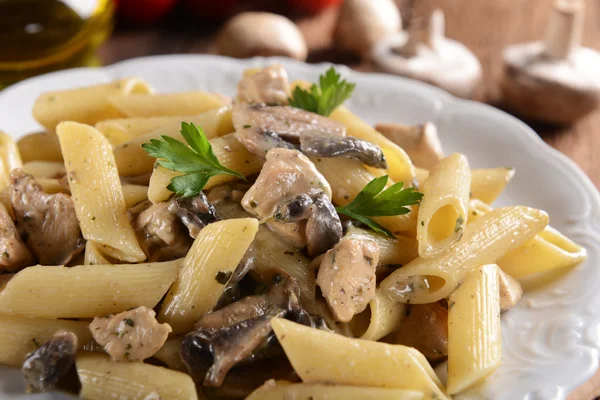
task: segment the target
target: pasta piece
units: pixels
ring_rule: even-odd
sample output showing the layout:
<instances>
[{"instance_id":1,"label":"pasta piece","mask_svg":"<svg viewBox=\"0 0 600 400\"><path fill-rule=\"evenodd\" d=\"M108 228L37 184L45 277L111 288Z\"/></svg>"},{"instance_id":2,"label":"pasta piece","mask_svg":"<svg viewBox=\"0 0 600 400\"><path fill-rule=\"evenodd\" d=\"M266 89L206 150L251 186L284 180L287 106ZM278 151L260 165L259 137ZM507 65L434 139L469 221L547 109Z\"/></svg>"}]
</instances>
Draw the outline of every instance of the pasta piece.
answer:
<instances>
[{"instance_id":1,"label":"pasta piece","mask_svg":"<svg viewBox=\"0 0 600 400\"><path fill-rule=\"evenodd\" d=\"M63 160L58 138L55 134L42 132L27 135L18 140L17 145L23 162L36 161L47 161L62 162Z\"/></svg>"},{"instance_id":2,"label":"pasta piece","mask_svg":"<svg viewBox=\"0 0 600 400\"><path fill-rule=\"evenodd\" d=\"M497 263L503 270L511 276L518 279L531 275L574 266L587 258L587 252L585 248L577 244L552 227L548 226L534 238L525 243L520 247L501 258Z\"/></svg>"},{"instance_id":3,"label":"pasta piece","mask_svg":"<svg viewBox=\"0 0 600 400\"><path fill-rule=\"evenodd\" d=\"M505 255L529 240L545 228L548 223L548 215L543 211L523 206L513 206L493 210L470 224L461 240L453 246L435 258L417 258L402 268L395 271L380 283L380 288L391 297L399 302L419 304L431 303L449 296L460 283L466 274L475 268L482 265L496 262Z\"/></svg>"},{"instance_id":4,"label":"pasta piece","mask_svg":"<svg viewBox=\"0 0 600 400\"><path fill-rule=\"evenodd\" d=\"M422 392L413 390L349 386L318 384L294 383L282 381L276 381L270 380L249 395L245 400L277 400L300 399L323 400L419 400L425 398Z\"/></svg>"},{"instance_id":5,"label":"pasta piece","mask_svg":"<svg viewBox=\"0 0 600 400\"><path fill-rule=\"evenodd\" d=\"M376 295L369 303L370 317L369 324L367 329L360 338L363 339L377 341L395 331L400 325L405 315L405 308L404 304L394 301L378 289Z\"/></svg>"},{"instance_id":6,"label":"pasta piece","mask_svg":"<svg viewBox=\"0 0 600 400\"><path fill-rule=\"evenodd\" d=\"M19 150L13 138L9 135L0 130L0 158L2 161L2 173L0 179L0 190L8 186L10 179L10 171L16 168L21 168L23 165Z\"/></svg>"},{"instance_id":7,"label":"pasta piece","mask_svg":"<svg viewBox=\"0 0 600 400\"><path fill-rule=\"evenodd\" d=\"M110 143L94 128L86 125L73 122L63 122L56 128L65 160L65 165L69 179L69 184L77 216L84 238L97 244L103 253L115 259L128 262L138 262L144 260L146 256L140 247L126 212L126 206Z\"/></svg>"},{"instance_id":8,"label":"pasta piece","mask_svg":"<svg viewBox=\"0 0 600 400\"><path fill-rule=\"evenodd\" d=\"M467 274L462 284L449 298L448 327L448 378L447 385L449 394L456 394L483 380L488 376L501 364L501 339L500 304L498 267L494 264L488 264L474 270Z\"/></svg>"},{"instance_id":9,"label":"pasta piece","mask_svg":"<svg viewBox=\"0 0 600 400\"><path fill-rule=\"evenodd\" d=\"M471 199L469 203L469 212L468 225L469 225L476 220L485 214L493 210L493 208L486 203L478 199Z\"/></svg>"},{"instance_id":10,"label":"pasta piece","mask_svg":"<svg viewBox=\"0 0 600 400\"><path fill-rule=\"evenodd\" d=\"M100 251L97 246L97 245L90 241L87 241L86 243L84 259L84 265L106 265L111 264L104 256Z\"/></svg>"},{"instance_id":11,"label":"pasta piece","mask_svg":"<svg viewBox=\"0 0 600 400\"><path fill-rule=\"evenodd\" d=\"M70 191L68 187L61 183L61 180L57 179L47 178L36 178L37 183L42 187L43 191L49 194L62 193L70 194Z\"/></svg>"},{"instance_id":12,"label":"pasta piece","mask_svg":"<svg viewBox=\"0 0 600 400\"><path fill-rule=\"evenodd\" d=\"M422 188L423 198L419 207L417 230L418 250L420 257L432 257L440 253L457 241L463 236L468 216L467 214L469 197L470 177L469 165L465 156L461 154L455 153L441 160L433 170Z\"/></svg>"},{"instance_id":13,"label":"pasta piece","mask_svg":"<svg viewBox=\"0 0 600 400\"><path fill-rule=\"evenodd\" d=\"M26 268L15 275L0 293L0 313L14 315L53 318L90 318L101 315L121 312L133 307L144 306L152 308L158 303L176 278L182 259L158 263L123 265L86 265L67 268L62 266L34 266Z\"/></svg>"},{"instance_id":14,"label":"pasta piece","mask_svg":"<svg viewBox=\"0 0 600 400\"><path fill-rule=\"evenodd\" d=\"M349 339L339 335L312 328L279 318L273 318L270 323L291 364L304 383L326 383L344 385L404 389L422 391L425 395L424 399L448 399L443 386L424 356L415 349L399 345L392 345L366 340Z\"/></svg>"},{"instance_id":15,"label":"pasta piece","mask_svg":"<svg viewBox=\"0 0 600 400\"><path fill-rule=\"evenodd\" d=\"M216 138L210 140L214 154L223 166L241 173L246 176L248 176L258 173L262 167L264 161L248 151L236 138L234 134L231 134ZM181 174L176 171L172 171L159 166L154 170L150 179L150 183L148 193L148 199L155 204L159 202L167 200L172 194L167 188L172 178ZM210 178L204 189L207 190L219 184L235 179L235 177L228 175L219 175Z\"/></svg>"},{"instance_id":16,"label":"pasta piece","mask_svg":"<svg viewBox=\"0 0 600 400\"><path fill-rule=\"evenodd\" d=\"M191 377L187 374L175 371L169 369L140 362L112 362L107 355L95 353L79 353L76 360L76 368L81 384L80 397L89 400L125 399L130 400L148 400L152 399L171 400L194 400L198 399L195 385Z\"/></svg>"},{"instance_id":17,"label":"pasta piece","mask_svg":"<svg viewBox=\"0 0 600 400\"><path fill-rule=\"evenodd\" d=\"M124 97L134 94L147 94L153 91L149 85L139 78L126 78L114 82L75 89L43 93L37 98L33 107L33 115L36 120L49 131L53 132L56 126L62 121L72 121L90 124L94 124L99 121L111 118L118 118L124 115L121 111L112 106L108 100L109 96L118 94Z\"/></svg>"},{"instance_id":18,"label":"pasta piece","mask_svg":"<svg viewBox=\"0 0 600 400\"><path fill-rule=\"evenodd\" d=\"M180 353L183 336L175 336L167 340L164 344L152 357L164 363L168 368L179 371L187 372L187 368L181 358Z\"/></svg>"},{"instance_id":19,"label":"pasta piece","mask_svg":"<svg viewBox=\"0 0 600 400\"><path fill-rule=\"evenodd\" d=\"M115 146L123 144L137 137L153 132L160 132L160 134L169 136L178 135L181 128L181 122L190 122L200 125L205 131L214 131L219 132L214 136L218 136L235 131L231 118L231 105L221 107L210 110L198 115L182 116L127 118L101 121L96 124L96 128L108 139L111 144Z\"/></svg>"},{"instance_id":20,"label":"pasta piece","mask_svg":"<svg viewBox=\"0 0 600 400\"><path fill-rule=\"evenodd\" d=\"M226 286L215 279L218 274L231 275L243 257L258 231L258 220L251 218L244 218L221 221L210 224L201 230L184 260L181 270L175 282L167 294L158 316L159 322L167 322L173 329L174 334L189 332L200 317L212 311Z\"/></svg>"},{"instance_id":21,"label":"pasta piece","mask_svg":"<svg viewBox=\"0 0 600 400\"><path fill-rule=\"evenodd\" d=\"M419 187L420 187L424 184L428 177L430 173L429 170L423 168L419 168L415 167L415 177L418 183Z\"/></svg>"},{"instance_id":22,"label":"pasta piece","mask_svg":"<svg viewBox=\"0 0 600 400\"><path fill-rule=\"evenodd\" d=\"M360 161L349 158L340 157L328 158L320 158L312 157L311 159L319 171L324 176L331 186L333 201L337 206L343 206L351 202L369 182L376 177L364 168ZM412 212L402 215L383 217L373 217L372 219L386 228L395 235L414 229L416 225L416 213L413 208ZM388 186L394 183L388 181Z\"/></svg>"},{"instance_id":23,"label":"pasta piece","mask_svg":"<svg viewBox=\"0 0 600 400\"><path fill-rule=\"evenodd\" d=\"M31 161L26 163L22 166L24 172L31 175L36 178L44 178L55 179L64 176L66 173L65 167L63 162L39 161Z\"/></svg>"},{"instance_id":24,"label":"pasta piece","mask_svg":"<svg viewBox=\"0 0 600 400\"><path fill-rule=\"evenodd\" d=\"M115 159L120 176L134 176L152 172L155 161L142 147L142 144L150 142L153 139L158 139L162 136L170 136L184 143L186 142L181 133L181 121L171 121L168 125L134 138L129 141L118 146L114 150ZM228 106L211 110L185 121L194 123L200 126L208 139L220 136L233 131L231 119L231 107ZM230 121L223 123L223 119Z\"/></svg>"},{"instance_id":25,"label":"pasta piece","mask_svg":"<svg viewBox=\"0 0 600 400\"><path fill-rule=\"evenodd\" d=\"M373 241L377 243L380 249L379 262L380 265L389 265L387 264L403 265L407 264L418 256L417 245L417 241L413 238L399 236L393 239L373 231L360 228L354 226L350 226L347 231L345 236L360 238Z\"/></svg>"},{"instance_id":26,"label":"pasta piece","mask_svg":"<svg viewBox=\"0 0 600 400\"><path fill-rule=\"evenodd\" d=\"M188 92L161 94L112 95L108 98L112 106L119 110L121 114L127 117L177 116L186 115L195 115L225 105L228 101L221 96L212 93L201 91Z\"/></svg>"},{"instance_id":27,"label":"pasta piece","mask_svg":"<svg viewBox=\"0 0 600 400\"><path fill-rule=\"evenodd\" d=\"M46 341L50 339L55 332L59 330L64 330L72 332L78 337L78 346L81 349L92 340L92 336L89 330L87 322L21 317L0 315L0 364L8 365L16 367L21 367L23 362L28 354L36 349Z\"/></svg>"},{"instance_id":28,"label":"pasta piece","mask_svg":"<svg viewBox=\"0 0 600 400\"><path fill-rule=\"evenodd\" d=\"M122 187L126 210L132 207L140 202L148 199L148 186L143 185L127 184L123 184Z\"/></svg>"},{"instance_id":29,"label":"pasta piece","mask_svg":"<svg viewBox=\"0 0 600 400\"><path fill-rule=\"evenodd\" d=\"M513 177L515 173L515 169L511 167L499 167L501 168L479 169L474 169L471 174L471 197L478 199L490 205L502 192Z\"/></svg>"}]
</instances>

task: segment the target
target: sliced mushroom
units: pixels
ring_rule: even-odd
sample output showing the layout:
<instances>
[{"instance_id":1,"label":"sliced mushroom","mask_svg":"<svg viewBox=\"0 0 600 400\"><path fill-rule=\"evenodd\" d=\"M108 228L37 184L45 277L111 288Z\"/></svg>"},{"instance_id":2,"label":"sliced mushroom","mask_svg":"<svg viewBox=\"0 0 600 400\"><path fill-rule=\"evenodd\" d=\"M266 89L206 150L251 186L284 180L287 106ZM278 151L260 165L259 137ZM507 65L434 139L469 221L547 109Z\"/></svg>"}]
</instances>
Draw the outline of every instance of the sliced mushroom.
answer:
<instances>
[{"instance_id":1,"label":"sliced mushroom","mask_svg":"<svg viewBox=\"0 0 600 400\"><path fill-rule=\"evenodd\" d=\"M190 236L195 239L202 228L209 224L218 221L219 219L214 208L209 202L205 194L201 192L198 195L191 197L184 198L175 196L169 201L168 210L177 216L184 225L188 228Z\"/></svg>"},{"instance_id":2,"label":"sliced mushroom","mask_svg":"<svg viewBox=\"0 0 600 400\"><path fill-rule=\"evenodd\" d=\"M380 248L376 242L364 239L345 238L326 253L321 262L317 277L317 282L336 320L340 322L349 322L353 316L365 310L369 302L375 295L376 283L375 272L379 259Z\"/></svg>"},{"instance_id":3,"label":"sliced mushroom","mask_svg":"<svg viewBox=\"0 0 600 400\"><path fill-rule=\"evenodd\" d=\"M415 125L411 126L395 123L379 123L374 128L390 140L405 150L408 155L415 166L420 168L431 169L444 157L442 146L437 133L437 129L432 122L427 122L422 125Z\"/></svg>"},{"instance_id":4,"label":"sliced mushroom","mask_svg":"<svg viewBox=\"0 0 600 400\"><path fill-rule=\"evenodd\" d=\"M77 350L78 342L77 337L74 333L60 330L55 333L52 338L42 344L39 348L28 355L23 364L21 370L31 388L40 391L45 391L54 387L62 377L66 375L74 363Z\"/></svg>"},{"instance_id":5,"label":"sliced mushroom","mask_svg":"<svg viewBox=\"0 0 600 400\"><path fill-rule=\"evenodd\" d=\"M21 236L37 259L39 263L46 265L63 265L68 263L76 256L83 251L85 242L82 237L73 202L70 196L60 193L50 195L43 192L42 188L31 175L26 174L20 169L14 169L11 173L11 198L17 226Z\"/></svg>"},{"instance_id":6,"label":"sliced mushroom","mask_svg":"<svg viewBox=\"0 0 600 400\"><path fill-rule=\"evenodd\" d=\"M329 199L324 194L316 195L314 202L310 208L310 216L307 221L305 230L306 234L307 248L309 255L314 257L327 251L340 241L343 232L341 222L335 208Z\"/></svg>"},{"instance_id":7,"label":"sliced mushroom","mask_svg":"<svg viewBox=\"0 0 600 400\"><path fill-rule=\"evenodd\" d=\"M287 104L290 93L290 86L288 80L288 76L287 72L282 65L276 64L265 68L255 73L243 77L239 82L237 87L238 91L237 99L242 102L253 103L260 103L284 105Z\"/></svg>"},{"instance_id":8,"label":"sliced mushroom","mask_svg":"<svg viewBox=\"0 0 600 400\"><path fill-rule=\"evenodd\" d=\"M499 275L500 291L500 306L502 311L506 311L516 305L521 298L523 294L523 290L521 285L516 279L505 273L502 269L498 268Z\"/></svg>"},{"instance_id":9,"label":"sliced mushroom","mask_svg":"<svg viewBox=\"0 0 600 400\"><path fill-rule=\"evenodd\" d=\"M238 140L251 152L263 158L270 149L279 147L291 149L296 147L300 140L300 136L305 132L310 131L337 136L345 136L346 130L344 125L332 119L297 108L285 106L270 106L261 103L257 104L238 103L233 106L232 117Z\"/></svg>"},{"instance_id":10,"label":"sliced mushroom","mask_svg":"<svg viewBox=\"0 0 600 400\"><path fill-rule=\"evenodd\" d=\"M383 152L378 146L372 143L352 137L343 137L330 135L326 135L321 132L305 132L300 137L301 151L308 155L324 157L334 157L343 156L357 159L365 164L376 168L387 169L387 163Z\"/></svg>"},{"instance_id":11,"label":"sliced mushroom","mask_svg":"<svg viewBox=\"0 0 600 400\"><path fill-rule=\"evenodd\" d=\"M35 264L35 260L28 248L22 241L16 227L4 204L0 203L0 273L7 272L16 272L28 266Z\"/></svg>"},{"instance_id":12,"label":"sliced mushroom","mask_svg":"<svg viewBox=\"0 0 600 400\"><path fill-rule=\"evenodd\" d=\"M276 208L273 214L275 220L283 222L295 222L309 218L311 213L311 207L313 204L313 200L307 193L301 193L295 197L280 204Z\"/></svg>"},{"instance_id":13,"label":"sliced mushroom","mask_svg":"<svg viewBox=\"0 0 600 400\"><path fill-rule=\"evenodd\" d=\"M114 361L140 361L150 357L163 346L169 334L172 330L168 323L159 324L155 318L155 311L144 306L110 316L97 317L90 323L90 330L95 341L102 346Z\"/></svg>"}]
</instances>

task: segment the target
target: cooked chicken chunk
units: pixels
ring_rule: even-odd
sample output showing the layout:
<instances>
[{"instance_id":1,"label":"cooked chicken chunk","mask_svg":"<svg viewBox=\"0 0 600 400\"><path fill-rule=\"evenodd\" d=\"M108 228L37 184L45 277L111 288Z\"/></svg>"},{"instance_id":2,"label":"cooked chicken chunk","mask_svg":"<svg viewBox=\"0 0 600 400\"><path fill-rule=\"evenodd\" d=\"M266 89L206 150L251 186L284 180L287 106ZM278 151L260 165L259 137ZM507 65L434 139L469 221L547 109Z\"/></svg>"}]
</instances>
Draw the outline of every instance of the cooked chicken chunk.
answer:
<instances>
[{"instance_id":1,"label":"cooked chicken chunk","mask_svg":"<svg viewBox=\"0 0 600 400\"><path fill-rule=\"evenodd\" d=\"M16 272L28 266L33 265L35 261L27 246L23 243L12 219L4 205L0 202L0 273L5 272Z\"/></svg>"},{"instance_id":2,"label":"cooked chicken chunk","mask_svg":"<svg viewBox=\"0 0 600 400\"><path fill-rule=\"evenodd\" d=\"M287 72L282 65L271 65L254 74L247 76L240 80L237 87L238 91L237 97L239 101L253 103L281 104L282 105L287 104L290 93L290 89Z\"/></svg>"},{"instance_id":3,"label":"cooked chicken chunk","mask_svg":"<svg viewBox=\"0 0 600 400\"><path fill-rule=\"evenodd\" d=\"M395 143L406 151L414 165L421 168L432 169L444 156L441 143L438 136L436 126L432 123L428 122L422 125L409 126L395 123L389 123L377 124L375 128L390 140Z\"/></svg>"},{"instance_id":4,"label":"cooked chicken chunk","mask_svg":"<svg viewBox=\"0 0 600 400\"><path fill-rule=\"evenodd\" d=\"M94 318L90 326L93 337L106 351L114 361L139 361L150 357L162 347L172 329L168 324L159 324L155 318L155 311L144 306L114 315Z\"/></svg>"},{"instance_id":5,"label":"cooked chicken chunk","mask_svg":"<svg viewBox=\"0 0 600 400\"><path fill-rule=\"evenodd\" d=\"M515 279L509 275L505 273L502 269L498 268L499 273L500 293L500 305L502 312L511 308L516 305L521 298L523 294L523 290L521 284Z\"/></svg>"},{"instance_id":6,"label":"cooked chicken chunk","mask_svg":"<svg viewBox=\"0 0 600 400\"><path fill-rule=\"evenodd\" d=\"M24 362L21 370L29 385L34 389L40 391L45 391L54 387L63 376L67 373L74 363L77 350L78 342L77 337L74 333L65 331L57 331L49 340L44 343L37 349L28 355Z\"/></svg>"},{"instance_id":7,"label":"cooked chicken chunk","mask_svg":"<svg viewBox=\"0 0 600 400\"><path fill-rule=\"evenodd\" d=\"M296 108L285 106L270 106L262 104L239 103L234 105L232 116L234 126L238 140L251 152L263 159L269 150L275 148L283 148L294 149L299 143L300 136L305 132L314 132L337 136L345 136L346 130L344 125L332 119L313 113Z\"/></svg>"},{"instance_id":8,"label":"cooked chicken chunk","mask_svg":"<svg viewBox=\"0 0 600 400\"><path fill-rule=\"evenodd\" d=\"M388 338L391 343L404 345L416 348L431 362L439 361L447 356L448 352L448 310L443 303L437 302L437 303L413 305L408 309L408 314L402 322L397 332L394 333Z\"/></svg>"},{"instance_id":9,"label":"cooked chicken chunk","mask_svg":"<svg viewBox=\"0 0 600 400\"><path fill-rule=\"evenodd\" d=\"M49 265L65 265L84 249L84 243L72 200L70 196L60 193L50 195L43 192L42 188L31 175L27 175L20 169L14 169L11 174L11 199L16 221L16 225L22 237L40 264Z\"/></svg>"},{"instance_id":10,"label":"cooked chicken chunk","mask_svg":"<svg viewBox=\"0 0 600 400\"><path fill-rule=\"evenodd\" d=\"M375 295L376 283L375 272L379 259L380 248L376 242L370 240L345 238L325 254L321 262L317 277L317 282L336 320L340 322L349 322L355 314L362 312L367 306L369 302Z\"/></svg>"}]
</instances>

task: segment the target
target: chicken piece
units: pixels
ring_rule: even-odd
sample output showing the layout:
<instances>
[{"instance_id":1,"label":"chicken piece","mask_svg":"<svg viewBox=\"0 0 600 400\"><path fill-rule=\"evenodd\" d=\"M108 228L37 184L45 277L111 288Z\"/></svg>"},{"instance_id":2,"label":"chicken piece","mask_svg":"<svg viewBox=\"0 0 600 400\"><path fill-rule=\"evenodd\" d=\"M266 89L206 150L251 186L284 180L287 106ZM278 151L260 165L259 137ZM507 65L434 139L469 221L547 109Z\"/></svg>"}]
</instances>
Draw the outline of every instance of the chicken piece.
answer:
<instances>
[{"instance_id":1,"label":"chicken piece","mask_svg":"<svg viewBox=\"0 0 600 400\"><path fill-rule=\"evenodd\" d=\"M438 136L436 126L432 123L428 122L422 125L409 126L401 124L389 123L377 124L375 129L406 151L415 166L421 168L430 169L434 167L444 156L441 143Z\"/></svg>"},{"instance_id":2,"label":"chicken piece","mask_svg":"<svg viewBox=\"0 0 600 400\"><path fill-rule=\"evenodd\" d=\"M431 362L439 362L447 356L448 352L448 310L442 302L413 305L408 309L408 314L402 322L398 330L389 337L389 342L395 344L399 344L416 348Z\"/></svg>"},{"instance_id":3,"label":"chicken piece","mask_svg":"<svg viewBox=\"0 0 600 400\"><path fill-rule=\"evenodd\" d=\"M270 106L261 103L251 105L247 103L234 104L232 115L233 124L236 131L236 137L248 150L259 157L264 158L268 151L274 148L280 148L295 149L300 142L300 136L305 132L312 132L324 134L331 136L346 136L346 127L341 123L329 118L297 108L285 106Z\"/></svg>"},{"instance_id":4,"label":"chicken piece","mask_svg":"<svg viewBox=\"0 0 600 400\"><path fill-rule=\"evenodd\" d=\"M152 356L162 347L172 329L169 324L159 324L155 318L155 312L151 309L144 306L140 307L114 315L99 317L95 317L90 326L94 340L101 345L114 361L140 361Z\"/></svg>"},{"instance_id":5,"label":"chicken piece","mask_svg":"<svg viewBox=\"0 0 600 400\"><path fill-rule=\"evenodd\" d=\"M500 297L500 303L501 311L505 311L512 307L516 305L521 298L523 294L523 290L521 285L516 279L505 273L502 269L498 268L499 275Z\"/></svg>"},{"instance_id":6,"label":"chicken piece","mask_svg":"<svg viewBox=\"0 0 600 400\"><path fill-rule=\"evenodd\" d=\"M26 174L20 169L14 169L11 173L11 199L15 216L17 228L21 236L40 264L49 265L63 265L68 263L84 249L84 241L82 237L73 202L70 196L60 193L50 195L43 192L42 188L31 175Z\"/></svg>"},{"instance_id":7,"label":"chicken piece","mask_svg":"<svg viewBox=\"0 0 600 400\"><path fill-rule=\"evenodd\" d=\"M320 288L336 320L340 322L349 322L355 314L362 312L367 306L369 302L375 295L376 283L375 272L379 259L380 248L376 242L364 239L345 238L325 254L321 262L317 277L317 284Z\"/></svg>"},{"instance_id":8,"label":"chicken piece","mask_svg":"<svg viewBox=\"0 0 600 400\"><path fill-rule=\"evenodd\" d=\"M63 376L65 376L74 363L77 350L78 342L77 337L74 333L60 330L53 334L52 338L45 342L37 349L27 356L22 366L21 370L31 388L40 391L45 391L54 387Z\"/></svg>"},{"instance_id":9,"label":"chicken piece","mask_svg":"<svg viewBox=\"0 0 600 400\"><path fill-rule=\"evenodd\" d=\"M1 202L0 204L0 273L7 272L16 272L28 266L35 264L35 260L27 247L22 241L13 221L6 208Z\"/></svg>"},{"instance_id":10,"label":"chicken piece","mask_svg":"<svg viewBox=\"0 0 600 400\"><path fill-rule=\"evenodd\" d=\"M287 104L290 93L290 86L288 82L288 76L287 72L282 65L276 64L265 68L249 76L245 76L239 82L237 87L238 91L237 97L240 102L255 103L278 104L283 105Z\"/></svg>"}]
</instances>

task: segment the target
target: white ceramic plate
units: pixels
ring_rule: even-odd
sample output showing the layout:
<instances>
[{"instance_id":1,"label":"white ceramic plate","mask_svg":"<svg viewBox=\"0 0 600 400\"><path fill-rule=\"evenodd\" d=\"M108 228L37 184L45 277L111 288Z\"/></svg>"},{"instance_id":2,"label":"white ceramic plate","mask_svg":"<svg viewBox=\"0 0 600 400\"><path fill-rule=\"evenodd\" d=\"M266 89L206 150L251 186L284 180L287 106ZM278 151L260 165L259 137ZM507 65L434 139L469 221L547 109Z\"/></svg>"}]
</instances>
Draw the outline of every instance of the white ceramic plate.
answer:
<instances>
[{"instance_id":1,"label":"white ceramic plate","mask_svg":"<svg viewBox=\"0 0 600 400\"><path fill-rule=\"evenodd\" d=\"M445 151L465 153L473 167L515 166L518 173L497 203L501 205L522 204L546 210L551 217L551 224L588 249L589 259L562 279L539 291L526 294L517 307L503 314L503 364L495 374L475 391L460 397L483 399L564 399L568 393L587 380L598 368L600 341L600 198L591 182L571 160L548 146L527 126L511 116L486 105L457 99L436 88L417 82L387 75L358 73L343 67L338 67L342 73L357 84L356 92L347 106L370 123L382 121L414 124L430 120L437 125ZM235 95L237 81L246 67L269 65L275 62L284 64L291 78L313 81L327 68L326 64L310 65L285 59L263 59L237 60L213 56L184 55L140 58L97 69L74 69L41 76L17 84L0 93L0 128L18 137L41 128L30 116L35 97L45 91L71 88L99 83L134 75L143 77L160 92L201 89ZM14 385L20 386L16 380L0 379L0 398L2 391L15 393ZM1 379L10 374L0 370Z\"/></svg>"}]
</instances>

